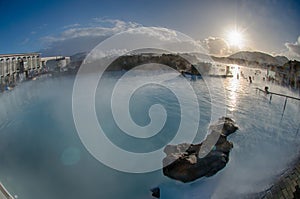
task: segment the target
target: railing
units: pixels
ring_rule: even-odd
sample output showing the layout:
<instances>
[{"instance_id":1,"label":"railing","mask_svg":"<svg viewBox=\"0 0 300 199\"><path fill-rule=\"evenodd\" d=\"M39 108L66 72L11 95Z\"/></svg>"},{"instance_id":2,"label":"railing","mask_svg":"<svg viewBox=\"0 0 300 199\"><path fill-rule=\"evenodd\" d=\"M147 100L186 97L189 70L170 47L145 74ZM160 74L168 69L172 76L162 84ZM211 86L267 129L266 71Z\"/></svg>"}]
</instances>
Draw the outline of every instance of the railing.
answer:
<instances>
[{"instance_id":1,"label":"railing","mask_svg":"<svg viewBox=\"0 0 300 199\"><path fill-rule=\"evenodd\" d=\"M272 99L272 95L276 95L286 97L286 100L288 98L298 100L300 101L300 98L297 98L295 97L282 94L268 91L258 88L255 89L265 93L266 94L270 94L270 102Z\"/></svg>"},{"instance_id":2,"label":"railing","mask_svg":"<svg viewBox=\"0 0 300 199\"><path fill-rule=\"evenodd\" d=\"M256 91L262 92L266 94L267 96L269 93L270 97L269 99L271 104L272 97L273 95L282 96L280 97L285 97L284 106L283 104L283 109L281 117L282 120L286 107L287 101L289 99L297 100L300 101L300 98L297 98L295 97L282 94L268 91L269 90L265 90L258 88L256 88ZM298 135L300 127L300 125L299 123L299 127L298 127L296 135Z\"/></svg>"},{"instance_id":3,"label":"railing","mask_svg":"<svg viewBox=\"0 0 300 199\"><path fill-rule=\"evenodd\" d=\"M270 103L272 99L273 94L274 95L285 97L285 100L283 110L282 117L284 113L286 107L287 101L288 98L300 101L300 98L297 98L295 97L282 94L268 91L269 90L263 90L259 88L256 88L256 90L260 91L266 94L270 94Z\"/></svg>"}]
</instances>

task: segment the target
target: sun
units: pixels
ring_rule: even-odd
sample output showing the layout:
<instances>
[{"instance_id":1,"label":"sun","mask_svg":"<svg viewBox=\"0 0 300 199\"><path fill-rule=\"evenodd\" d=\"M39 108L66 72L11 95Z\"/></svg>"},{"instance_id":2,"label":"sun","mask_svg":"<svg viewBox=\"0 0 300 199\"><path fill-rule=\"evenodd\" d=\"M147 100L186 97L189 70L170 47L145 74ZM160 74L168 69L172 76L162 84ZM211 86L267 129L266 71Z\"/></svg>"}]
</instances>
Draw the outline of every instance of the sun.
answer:
<instances>
[{"instance_id":1,"label":"sun","mask_svg":"<svg viewBox=\"0 0 300 199\"><path fill-rule=\"evenodd\" d=\"M235 47L242 48L244 43L244 37L242 32L237 30L233 30L229 31L227 35L227 39L229 43L229 45Z\"/></svg>"}]
</instances>

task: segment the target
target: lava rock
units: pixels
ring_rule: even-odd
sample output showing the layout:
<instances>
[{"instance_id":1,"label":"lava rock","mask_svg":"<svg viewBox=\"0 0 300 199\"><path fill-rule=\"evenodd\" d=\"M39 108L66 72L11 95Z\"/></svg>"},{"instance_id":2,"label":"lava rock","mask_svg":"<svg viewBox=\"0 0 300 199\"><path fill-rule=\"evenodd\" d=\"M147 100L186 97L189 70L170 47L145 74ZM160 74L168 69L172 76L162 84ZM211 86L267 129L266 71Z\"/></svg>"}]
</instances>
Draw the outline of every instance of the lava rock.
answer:
<instances>
[{"instance_id":1,"label":"lava rock","mask_svg":"<svg viewBox=\"0 0 300 199\"><path fill-rule=\"evenodd\" d=\"M229 160L229 155L230 151L233 147L233 144L227 140L227 136L235 132L238 128L234 121L227 117L221 117L218 122L214 124L209 127L210 133L202 143L196 144L192 144L184 143L177 145L167 145L164 150L167 156L163 160L163 171L164 175L176 180L184 182L190 182L205 176L208 177L213 175L225 167Z\"/></svg>"},{"instance_id":2,"label":"lava rock","mask_svg":"<svg viewBox=\"0 0 300 199\"><path fill-rule=\"evenodd\" d=\"M153 188L151 189L152 195L152 196L156 198L160 198L160 188L158 187Z\"/></svg>"}]
</instances>

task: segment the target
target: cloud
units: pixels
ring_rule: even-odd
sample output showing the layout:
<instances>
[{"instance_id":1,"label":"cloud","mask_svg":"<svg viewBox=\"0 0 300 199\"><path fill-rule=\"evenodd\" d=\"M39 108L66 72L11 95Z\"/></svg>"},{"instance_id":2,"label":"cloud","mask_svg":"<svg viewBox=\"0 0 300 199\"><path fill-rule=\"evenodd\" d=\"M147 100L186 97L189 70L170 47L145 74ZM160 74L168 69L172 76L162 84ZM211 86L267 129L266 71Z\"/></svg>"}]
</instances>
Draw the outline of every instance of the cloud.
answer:
<instances>
[{"instance_id":1,"label":"cloud","mask_svg":"<svg viewBox=\"0 0 300 199\"><path fill-rule=\"evenodd\" d=\"M123 31L140 26L139 24L132 22L125 22L120 20L110 19L94 18L93 21L98 23L97 24L93 23L88 27L80 27L79 28L80 24L73 24L65 26L62 28L67 29L58 35L54 36L47 36L42 38L42 39L45 43L49 43L71 39L81 37L108 36L115 34L119 32Z\"/></svg>"},{"instance_id":2,"label":"cloud","mask_svg":"<svg viewBox=\"0 0 300 199\"><path fill-rule=\"evenodd\" d=\"M98 18L93 18L93 22L97 24L95 25L99 25L99 24L103 25L107 27L111 27L117 29L127 29L128 27L133 28L139 27L142 25L134 22L126 22L118 19L114 19Z\"/></svg>"},{"instance_id":3,"label":"cloud","mask_svg":"<svg viewBox=\"0 0 300 199\"><path fill-rule=\"evenodd\" d=\"M78 24L73 24L65 26L63 31L56 35L51 35L41 38L46 48L40 51L44 56L57 55L71 55L80 52L88 52L94 48L98 44L108 38L122 32L127 32L123 36L123 40L116 43L119 49L123 49L120 52L116 50L110 51L111 46L108 47L108 52L100 52L101 55L112 55L115 53L119 54L125 51L124 50L127 43L131 46L141 47L140 43L147 44L151 47L155 43L163 49L172 49L177 52L198 52L202 49L200 43L194 41L194 40L179 32L165 28L159 27L145 27L140 24L133 22L127 22L116 19L93 18L91 23L84 27Z\"/></svg>"},{"instance_id":4,"label":"cloud","mask_svg":"<svg viewBox=\"0 0 300 199\"><path fill-rule=\"evenodd\" d=\"M41 50L42 56L49 56L62 55L69 56L81 52L89 52L98 44L108 38L119 33L124 33L122 36L120 41L115 41L115 46L108 46L97 54L101 57L105 55L112 56L116 54L121 54L127 51L127 46L133 47L133 49L146 48L149 46L153 46L160 47L160 49L170 49L174 52L204 52L201 43L196 41L180 32L160 27L146 27L134 22L127 22L116 19L93 18L91 23L84 27L78 24L65 25L63 31L55 35L51 35L41 38L41 42L47 47Z\"/></svg>"},{"instance_id":5,"label":"cloud","mask_svg":"<svg viewBox=\"0 0 300 199\"><path fill-rule=\"evenodd\" d=\"M42 56L56 56L60 55L65 56L69 56L73 55L77 53L86 52L88 52L93 48L99 43L107 38L109 36L103 37L89 36L91 37L80 37L67 39L50 43L47 47L39 51L42 53Z\"/></svg>"},{"instance_id":6,"label":"cloud","mask_svg":"<svg viewBox=\"0 0 300 199\"><path fill-rule=\"evenodd\" d=\"M80 25L79 23L74 23L76 24L72 24L64 26L63 29L67 29L77 27L81 26Z\"/></svg>"},{"instance_id":7,"label":"cloud","mask_svg":"<svg viewBox=\"0 0 300 199\"><path fill-rule=\"evenodd\" d=\"M95 48L91 52L88 61L89 61L105 57L112 57L121 55L125 53L146 52L157 52L164 53L169 52L180 53L193 52L204 53L204 51L200 44L191 38L184 34L176 31L164 28L158 27L139 27L137 28L132 28L110 37Z\"/></svg>"},{"instance_id":8,"label":"cloud","mask_svg":"<svg viewBox=\"0 0 300 199\"><path fill-rule=\"evenodd\" d=\"M152 28L146 27L140 27L142 28L128 30L128 33L138 34L142 35L146 35L150 37L158 38L159 40L166 41L171 41L178 40L176 31L165 28L159 27L150 27Z\"/></svg>"},{"instance_id":9,"label":"cloud","mask_svg":"<svg viewBox=\"0 0 300 199\"><path fill-rule=\"evenodd\" d=\"M112 49L104 51L99 49L96 49L90 53L89 56L89 60L97 60L97 59L106 57L111 58L118 56L120 56L129 52L128 51L127 49ZM87 59L86 61L88 62Z\"/></svg>"},{"instance_id":10,"label":"cloud","mask_svg":"<svg viewBox=\"0 0 300 199\"><path fill-rule=\"evenodd\" d=\"M207 49L209 54L223 56L230 54L232 51L229 46L225 39L218 37L209 37L202 42L204 47L205 48Z\"/></svg>"},{"instance_id":11,"label":"cloud","mask_svg":"<svg viewBox=\"0 0 300 199\"><path fill-rule=\"evenodd\" d=\"M296 60L300 61L300 35L295 43L288 42L284 44L286 48L279 53L272 53L276 56L284 56L291 60Z\"/></svg>"},{"instance_id":12,"label":"cloud","mask_svg":"<svg viewBox=\"0 0 300 199\"><path fill-rule=\"evenodd\" d=\"M86 28L71 28L62 32L60 35L56 36L47 36L42 38L43 41L47 43L50 43L62 41L76 38L81 37L87 37L102 36L106 36L111 35L116 32L111 28L99 27L90 27Z\"/></svg>"},{"instance_id":13,"label":"cloud","mask_svg":"<svg viewBox=\"0 0 300 199\"><path fill-rule=\"evenodd\" d=\"M299 36L297 41L294 43L286 43L285 45L288 49L291 54L299 58L300 56L300 36Z\"/></svg>"},{"instance_id":14,"label":"cloud","mask_svg":"<svg viewBox=\"0 0 300 199\"><path fill-rule=\"evenodd\" d=\"M115 19L94 18L91 23L84 27L79 24L74 24L68 25L63 27L64 31L56 35L51 35L43 37L40 39L43 44L45 48L41 50L43 56L58 55L56 54L67 55L71 55L80 52L88 52L100 42L109 37L117 33L141 26L142 25L132 22L127 22Z\"/></svg>"}]
</instances>

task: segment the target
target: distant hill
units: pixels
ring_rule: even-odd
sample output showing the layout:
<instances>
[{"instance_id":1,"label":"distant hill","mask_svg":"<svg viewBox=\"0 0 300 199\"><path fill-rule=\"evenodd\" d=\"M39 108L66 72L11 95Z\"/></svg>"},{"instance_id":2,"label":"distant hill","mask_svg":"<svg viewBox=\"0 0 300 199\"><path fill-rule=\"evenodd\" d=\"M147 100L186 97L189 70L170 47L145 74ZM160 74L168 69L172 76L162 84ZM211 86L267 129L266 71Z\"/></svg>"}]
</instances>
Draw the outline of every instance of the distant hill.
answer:
<instances>
[{"instance_id":1,"label":"distant hill","mask_svg":"<svg viewBox=\"0 0 300 199\"><path fill-rule=\"evenodd\" d=\"M70 57L70 61L71 61L69 65L69 67L74 68L78 68L82 63L87 55L87 53L85 52L80 52L82 53L77 53L71 56Z\"/></svg>"},{"instance_id":2,"label":"distant hill","mask_svg":"<svg viewBox=\"0 0 300 199\"><path fill-rule=\"evenodd\" d=\"M283 56L277 56L275 57L278 61L278 62L282 64L283 65L289 61L289 59L287 57Z\"/></svg>"},{"instance_id":3,"label":"distant hill","mask_svg":"<svg viewBox=\"0 0 300 199\"><path fill-rule=\"evenodd\" d=\"M189 68L186 63L187 62L182 60L184 59L193 64L201 63L205 63L213 61L219 62L227 64L235 64L247 66L252 67L278 67L282 66L289 61L286 57L282 56L277 56L275 57L265 53L259 52L254 52L244 51L238 52L227 57L218 57L197 53L191 53L169 54L164 54L164 51L159 52L153 51L148 52L149 49L146 49L144 53L143 51L132 52L129 54L124 56L120 56L112 65L110 70L114 70L129 69L134 66L138 64L144 63L148 63L152 61L159 63L170 65L174 68L182 70L185 70ZM78 53L71 56L71 67L79 67L82 62L85 58L88 53Z\"/></svg>"},{"instance_id":4,"label":"distant hill","mask_svg":"<svg viewBox=\"0 0 300 199\"><path fill-rule=\"evenodd\" d=\"M161 64L169 66L169 67L179 71L191 72L192 74L193 70L192 63L200 63L196 56L187 53L181 54L164 53L151 51L152 52L142 53L138 52L132 52L128 54L115 57L103 57L96 60L102 63L109 63L108 68L107 66L106 71L113 71L130 70L135 67L140 65L152 63ZM84 53L78 53L71 56L71 60L70 67L77 69L79 68L87 55L88 54ZM209 65L202 64L202 71L205 72L208 70ZM159 69L158 65L153 64L153 70ZM101 67L101 64L98 66Z\"/></svg>"},{"instance_id":5,"label":"distant hill","mask_svg":"<svg viewBox=\"0 0 300 199\"><path fill-rule=\"evenodd\" d=\"M85 52L79 52L81 53L77 53L71 56L70 57L70 58L72 62L83 61L87 55L87 53Z\"/></svg>"},{"instance_id":6,"label":"distant hill","mask_svg":"<svg viewBox=\"0 0 300 199\"><path fill-rule=\"evenodd\" d=\"M289 61L288 60L286 57L282 56L280 56L274 57L268 54L260 52L253 52L245 51L242 51L238 52L229 56L228 58L237 59L242 59L246 61L252 62L256 62L255 61L261 64L267 64L282 65Z\"/></svg>"},{"instance_id":7,"label":"distant hill","mask_svg":"<svg viewBox=\"0 0 300 199\"><path fill-rule=\"evenodd\" d=\"M227 57L218 57L212 56L213 60L224 63L235 64L237 64L249 66L258 66L256 67L262 66L266 67L271 66L281 66L288 62L289 61L287 57L281 56L277 56L275 57L271 55L261 52L240 51Z\"/></svg>"}]
</instances>

